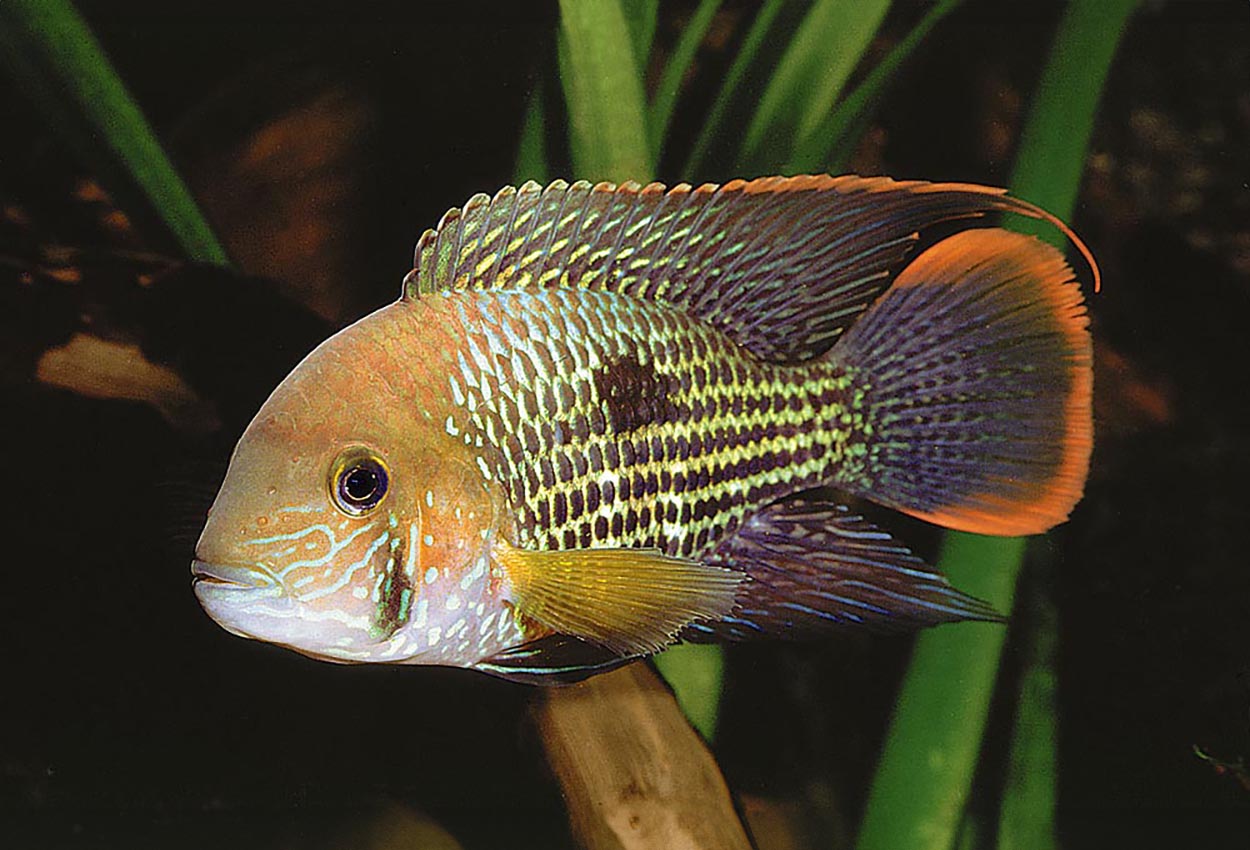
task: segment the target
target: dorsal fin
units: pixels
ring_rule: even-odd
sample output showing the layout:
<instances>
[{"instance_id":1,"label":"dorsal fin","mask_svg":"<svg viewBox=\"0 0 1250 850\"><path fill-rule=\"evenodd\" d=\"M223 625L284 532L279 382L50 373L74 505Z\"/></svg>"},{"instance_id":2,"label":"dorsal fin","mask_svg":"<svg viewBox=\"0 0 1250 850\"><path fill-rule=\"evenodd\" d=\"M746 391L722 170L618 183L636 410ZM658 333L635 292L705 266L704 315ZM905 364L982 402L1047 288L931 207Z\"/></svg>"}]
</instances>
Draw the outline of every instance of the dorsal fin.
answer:
<instances>
[{"instance_id":1,"label":"dorsal fin","mask_svg":"<svg viewBox=\"0 0 1250 850\"><path fill-rule=\"evenodd\" d=\"M554 181L544 189L534 182L472 197L462 208L449 210L435 229L422 234L415 251L414 268L404 281L404 298L442 291L562 286L615 291L633 297L663 301L715 326L762 359L781 362L807 359L823 352L887 287L924 229L945 221L978 217L995 210L1050 220L1089 254L1064 225L1032 204L1006 196L1004 190L969 184L818 175L737 180L724 185L674 186Z\"/></svg>"}]
</instances>

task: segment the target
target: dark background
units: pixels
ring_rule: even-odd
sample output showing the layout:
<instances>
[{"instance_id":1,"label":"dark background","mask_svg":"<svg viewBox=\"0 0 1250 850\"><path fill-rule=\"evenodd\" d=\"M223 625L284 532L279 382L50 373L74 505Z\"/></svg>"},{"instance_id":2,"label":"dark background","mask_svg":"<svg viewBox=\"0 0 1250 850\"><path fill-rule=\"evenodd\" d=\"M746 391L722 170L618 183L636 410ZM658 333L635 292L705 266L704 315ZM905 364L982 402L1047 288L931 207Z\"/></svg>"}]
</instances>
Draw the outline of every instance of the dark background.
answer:
<instances>
[{"instance_id":1,"label":"dark background","mask_svg":"<svg viewBox=\"0 0 1250 850\"><path fill-rule=\"evenodd\" d=\"M0 225L0 254L40 266L50 244L75 246L79 280L19 275L0 263L0 417L7 467L0 558L0 843L4 846L317 847L386 804L431 816L468 847L568 847L563 805L526 715L529 691L462 670L332 667L228 636L202 614L188 589L190 548L234 440L265 393L323 334L396 296L417 235L448 207L510 181L525 97L542 78L553 82L554 3L434 3L80 2L79 6L187 177L246 278L181 267L140 285L123 250L174 254L157 230L101 225L102 206L73 200L84 174L19 90L0 82L0 193L27 221ZM1126 36L1107 82L1074 224L1103 264L1105 291L1091 300L1098 344L1096 457L1085 501L1049 542L1060 584L1060 834L1066 848L1175 847L1213 839L1237 847L1250 832L1250 779L1234 763L1250 756L1249 410L1245 372L1250 352L1250 6L1241 2L1145 3ZM744 809L803 824L813 848L854 831L909 642L853 634L827 645L733 647L716 754ZM855 171L1003 184L1061 7L976 0L942 23L905 69L852 160ZM141 346L146 358L175 367L207 406L172 423L144 402L91 398L35 380L40 355L82 329ZM685 179L678 169L751 8L729 2L710 33L678 110L661 180ZM660 53L672 44L693 3L665 4L656 38ZM885 23L880 51L916 20L918 8L900 4ZM549 110L556 161L562 160L558 104ZM1195 744L1226 764L1224 769L1194 756ZM991 737L1010 728L996 716Z\"/></svg>"}]
</instances>

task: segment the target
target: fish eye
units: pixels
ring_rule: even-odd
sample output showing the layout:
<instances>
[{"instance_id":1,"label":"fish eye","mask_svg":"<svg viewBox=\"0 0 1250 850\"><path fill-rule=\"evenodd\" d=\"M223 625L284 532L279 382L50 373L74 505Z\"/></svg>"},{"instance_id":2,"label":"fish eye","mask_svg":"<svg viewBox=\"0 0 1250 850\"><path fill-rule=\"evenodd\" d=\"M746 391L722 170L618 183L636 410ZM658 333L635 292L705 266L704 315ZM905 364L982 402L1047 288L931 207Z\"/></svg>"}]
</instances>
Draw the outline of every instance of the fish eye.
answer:
<instances>
[{"instance_id":1,"label":"fish eye","mask_svg":"<svg viewBox=\"0 0 1250 850\"><path fill-rule=\"evenodd\" d=\"M330 486L331 494L337 507L349 516L360 516L374 509L386 495L389 483L388 471L381 459L373 452L362 447L354 447L342 453L333 465Z\"/></svg>"}]
</instances>

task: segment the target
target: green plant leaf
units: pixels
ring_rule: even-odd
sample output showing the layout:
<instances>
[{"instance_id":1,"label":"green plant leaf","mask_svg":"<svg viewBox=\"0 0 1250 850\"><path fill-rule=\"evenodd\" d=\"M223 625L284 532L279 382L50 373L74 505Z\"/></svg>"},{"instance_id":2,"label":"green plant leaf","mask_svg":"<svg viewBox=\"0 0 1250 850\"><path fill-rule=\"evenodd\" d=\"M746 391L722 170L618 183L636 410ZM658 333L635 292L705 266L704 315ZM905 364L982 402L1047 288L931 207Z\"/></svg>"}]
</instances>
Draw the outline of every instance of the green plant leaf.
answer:
<instances>
[{"instance_id":1,"label":"green plant leaf","mask_svg":"<svg viewBox=\"0 0 1250 850\"><path fill-rule=\"evenodd\" d=\"M559 41L560 70L569 114L570 140L576 177L592 180L650 180L652 164L648 153L643 94L631 42L631 35L619 0L561 0L561 31Z\"/></svg>"},{"instance_id":2,"label":"green plant leaf","mask_svg":"<svg viewBox=\"0 0 1250 850\"><path fill-rule=\"evenodd\" d=\"M631 45L640 81L645 74L657 24L659 0L621 0L621 8L630 32Z\"/></svg>"},{"instance_id":3,"label":"green plant leaf","mask_svg":"<svg viewBox=\"0 0 1250 850\"><path fill-rule=\"evenodd\" d=\"M976 764L1005 634L999 627L966 624L921 634L902 687L857 842L857 850L891 850L898 847L945 850L956 840ZM1013 184L1013 193L1043 205L1062 218L1069 217L1079 184L1095 108L1115 47L1135 0L1074 0L1065 13L1022 138ZM939 566L955 586L988 600L1001 610L1009 610L1026 546L1024 539L983 537L948 532ZM1012 771L1042 771L1033 781L1046 784L1042 789L1008 786L1008 794L1021 794L1019 801L1005 800L1004 815L1013 805L1021 807L1009 817L1042 837L1053 834L1054 736L1049 741L1025 742L1012 749L1022 758L1036 758L1034 766L1014 765ZM1047 747L1047 755L1038 755L1038 747Z\"/></svg>"},{"instance_id":4,"label":"green plant leaf","mask_svg":"<svg viewBox=\"0 0 1250 850\"><path fill-rule=\"evenodd\" d=\"M767 85L746 131L738 162L740 173L753 175L790 158L832 110L847 80L870 43L889 7L889 0L816 0L793 35Z\"/></svg>"},{"instance_id":5,"label":"green plant leaf","mask_svg":"<svg viewBox=\"0 0 1250 850\"><path fill-rule=\"evenodd\" d=\"M1058 614L1053 600L1054 576L1044 557L1032 561L1021 578L1020 607L1028 611L1029 632L1013 635L1013 641L1020 646L1025 661L1020 683L998 830L998 849L1003 850L1053 850L1058 846L1055 831L1055 811L1058 779L1056 750L1058 735L1057 676L1055 666L1058 641Z\"/></svg>"},{"instance_id":6,"label":"green plant leaf","mask_svg":"<svg viewBox=\"0 0 1250 850\"><path fill-rule=\"evenodd\" d=\"M718 723L724 664L724 654L721 646L709 644L679 644L668 649L654 658L656 667L673 689L676 700L693 727L708 741L713 741Z\"/></svg>"},{"instance_id":7,"label":"green plant leaf","mask_svg":"<svg viewBox=\"0 0 1250 850\"><path fill-rule=\"evenodd\" d=\"M1072 3L1061 21L1024 130L1011 184L1014 193L1041 205L1065 220L1073 215L1099 97L1117 47L1139 0L1081 0ZM1053 850L1058 844L1054 823L1058 788L1057 753L1058 728L1056 655L1058 639L1058 615L1054 607L1054 573L1043 563L1027 576L1025 601L1031 604L1034 628L1020 639L1026 658L1020 686L999 822L998 841L999 850ZM1056 240L1056 234L1027 219L1015 218L1012 227Z\"/></svg>"},{"instance_id":8,"label":"green plant leaf","mask_svg":"<svg viewBox=\"0 0 1250 850\"><path fill-rule=\"evenodd\" d=\"M814 130L798 143L786 169L790 173L809 172L827 169L831 173L840 173L853 145L858 141L873 109L901 67L936 24L960 4L963 0L939 0L848 95L824 118Z\"/></svg>"},{"instance_id":9,"label":"green plant leaf","mask_svg":"<svg viewBox=\"0 0 1250 850\"><path fill-rule=\"evenodd\" d=\"M530 179L544 185L548 184L549 176L546 151L545 128L545 107L544 84L540 79L531 93L527 101L513 174L514 183L519 186Z\"/></svg>"},{"instance_id":10,"label":"green plant leaf","mask_svg":"<svg viewBox=\"0 0 1250 850\"><path fill-rule=\"evenodd\" d=\"M1035 94L1028 122L1024 127L1011 182L1012 193L1040 205L1064 220L1071 217L1079 190L1087 148L1102 87L1122 33L1139 0L1073 0L1059 25L1054 47ZM1015 229L1026 230L1029 220L1022 220ZM1056 235L1044 225L1035 232Z\"/></svg>"},{"instance_id":11,"label":"green plant leaf","mask_svg":"<svg viewBox=\"0 0 1250 850\"><path fill-rule=\"evenodd\" d=\"M163 228L189 259L227 266L227 257L149 125L86 24L68 0L7 0L0 4L0 59L20 86L24 87L83 163L92 170L117 203L133 217Z\"/></svg>"},{"instance_id":12,"label":"green plant leaf","mask_svg":"<svg viewBox=\"0 0 1250 850\"><path fill-rule=\"evenodd\" d=\"M708 28L721 4L721 0L701 0L669 57L650 105L648 115L649 151L653 162L658 162L681 85Z\"/></svg>"},{"instance_id":13,"label":"green plant leaf","mask_svg":"<svg viewBox=\"0 0 1250 850\"><path fill-rule=\"evenodd\" d=\"M775 19L783 7L783 0L767 0L756 14L720 87L682 171L683 179L693 179L698 175L714 139L724 134L724 121L736 96L741 96L741 83L747 72L756 59Z\"/></svg>"},{"instance_id":14,"label":"green plant leaf","mask_svg":"<svg viewBox=\"0 0 1250 850\"><path fill-rule=\"evenodd\" d=\"M922 634L918 639L900 694L871 791L857 842L857 850L948 850L956 840L979 751L1005 633L1003 626L984 623L960 623ZM985 538L963 533L947 533L940 562L955 586L994 605L1000 611L1010 611L1017 572L1009 566L1019 564L1026 544L1019 538Z\"/></svg>"}]
</instances>

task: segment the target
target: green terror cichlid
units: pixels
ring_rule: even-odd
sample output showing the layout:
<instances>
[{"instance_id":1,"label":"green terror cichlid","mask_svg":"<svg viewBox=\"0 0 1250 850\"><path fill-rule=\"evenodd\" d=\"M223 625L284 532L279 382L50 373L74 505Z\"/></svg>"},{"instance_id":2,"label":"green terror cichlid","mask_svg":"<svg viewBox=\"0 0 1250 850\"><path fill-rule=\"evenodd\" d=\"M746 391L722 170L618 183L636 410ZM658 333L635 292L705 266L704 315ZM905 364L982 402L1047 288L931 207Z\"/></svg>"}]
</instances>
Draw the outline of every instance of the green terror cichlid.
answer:
<instances>
[{"instance_id":1,"label":"green terror cichlid","mask_svg":"<svg viewBox=\"0 0 1250 850\"><path fill-rule=\"evenodd\" d=\"M210 616L229 631L332 661L455 665L525 681L568 681L659 650L675 641L817 636L845 624L894 629L995 615L985 604L958 592L898 540L847 506L859 497L949 528L998 535L1034 535L1064 520L1082 493L1091 449L1091 344L1080 289L1059 251L1030 237L972 223L991 212L1015 212L1062 225L1038 208L989 187L846 177L803 176L691 186L534 183L472 198L423 235L400 299L324 341L279 385L244 432L198 544L192 569L195 594Z\"/></svg>"}]
</instances>

